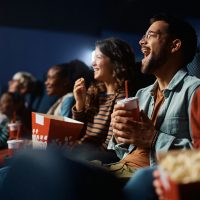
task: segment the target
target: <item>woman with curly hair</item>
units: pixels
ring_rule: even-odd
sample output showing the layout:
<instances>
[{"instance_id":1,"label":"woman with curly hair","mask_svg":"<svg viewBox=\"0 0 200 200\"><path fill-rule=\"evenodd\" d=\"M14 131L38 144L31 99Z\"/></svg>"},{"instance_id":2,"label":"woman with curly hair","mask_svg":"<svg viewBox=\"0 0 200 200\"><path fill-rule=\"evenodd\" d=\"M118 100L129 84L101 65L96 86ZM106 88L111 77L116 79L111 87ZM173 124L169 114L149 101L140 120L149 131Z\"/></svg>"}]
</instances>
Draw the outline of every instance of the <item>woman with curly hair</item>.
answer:
<instances>
[{"instance_id":1,"label":"woman with curly hair","mask_svg":"<svg viewBox=\"0 0 200 200\"><path fill-rule=\"evenodd\" d=\"M125 98L125 81L129 81L129 92L132 96L134 92L133 87L135 61L135 57L132 48L125 41L115 38L109 38L96 42L96 47L94 53L92 65L94 70L94 82L87 90L85 86L85 80L81 78L76 81L74 87L74 95L76 103L72 110L74 119L84 122L85 125L82 131L82 135L78 143L74 148L75 155L84 160L92 160L97 159L106 162L113 162L119 160L113 150L107 150L108 143L112 135L112 126L110 125L111 117L115 103L119 100Z\"/></svg>"}]
</instances>

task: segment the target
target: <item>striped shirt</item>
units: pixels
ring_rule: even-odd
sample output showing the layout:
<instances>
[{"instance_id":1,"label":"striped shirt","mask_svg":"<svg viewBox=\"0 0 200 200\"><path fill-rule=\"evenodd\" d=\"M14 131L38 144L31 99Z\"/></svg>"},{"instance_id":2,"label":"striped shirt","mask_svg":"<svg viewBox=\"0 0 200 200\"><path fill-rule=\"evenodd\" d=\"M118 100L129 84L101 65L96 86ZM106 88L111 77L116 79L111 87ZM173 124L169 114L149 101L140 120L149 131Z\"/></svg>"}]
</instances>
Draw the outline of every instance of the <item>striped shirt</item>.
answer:
<instances>
[{"instance_id":1,"label":"striped shirt","mask_svg":"<svg viewBox=\"0 0 200 200\"><path fill-rule=\"evenodd\" d=\"M7 139L8 141L9 134L7 126L8 122L8 119L5 119L1 121L0 126L0 147L5 146L7 143Z\"/></svg>"},{"instance_id":2,"label":"striped shirt","mask_svg":"<svg viewBox=\"0 0 200 200\"><path fill-rule=\"evenodd\" d=\"M79 112L75 111L75 108L72 109L74 119L81 121L85 123L85 128L83 131L83 135L81 139L79 140L79 144L86 143L92 143L105 150L107 149L108 143L112 135L112 126L110 125L111 119L111 115L113 111L114 106L118 100L124 99L125 95L124 91L120 91L119 93L115 94L106 94L104 93L99 95L99 103L98 112L94 114L90 111L86 112Z\"/></svg>"}]
</instances>

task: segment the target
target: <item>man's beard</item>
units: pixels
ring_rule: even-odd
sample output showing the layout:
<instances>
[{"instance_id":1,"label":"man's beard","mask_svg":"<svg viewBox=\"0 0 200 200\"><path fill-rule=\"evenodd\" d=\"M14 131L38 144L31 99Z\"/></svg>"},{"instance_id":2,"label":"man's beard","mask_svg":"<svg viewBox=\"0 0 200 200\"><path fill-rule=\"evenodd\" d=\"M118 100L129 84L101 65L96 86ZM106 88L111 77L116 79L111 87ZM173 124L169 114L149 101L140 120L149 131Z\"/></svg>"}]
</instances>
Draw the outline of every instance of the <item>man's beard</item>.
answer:
<instances>
[{"instance_id":1,"label":"man's beard","mask_svg":"<svg viewBox=\"0 0 200 200\"><path fill-rule=\"evenodd\" d=\"M166 59L167 59L166 54L160 54L158 57L154 56L155 57L151 57L147 60L146 61L145 63L142 63L141 70L142 73L145 74L154 75L157 69L158 69L165 63Z\"/></svg>"},{"instance_id":2,"label":"man's beard","mask_svg":"<svg viewBox=\"0 0 200 200\"><path fill-rule=\"evenodd\" d=\"M146 61L144 65L142 62L141 71L144 75L145 74L153 74L153 73L157 68L158 64L156 63L158 63L157 60L155 60L151 58L152 59L149 59L147 63Z\"/></svg>"}]
</instances>

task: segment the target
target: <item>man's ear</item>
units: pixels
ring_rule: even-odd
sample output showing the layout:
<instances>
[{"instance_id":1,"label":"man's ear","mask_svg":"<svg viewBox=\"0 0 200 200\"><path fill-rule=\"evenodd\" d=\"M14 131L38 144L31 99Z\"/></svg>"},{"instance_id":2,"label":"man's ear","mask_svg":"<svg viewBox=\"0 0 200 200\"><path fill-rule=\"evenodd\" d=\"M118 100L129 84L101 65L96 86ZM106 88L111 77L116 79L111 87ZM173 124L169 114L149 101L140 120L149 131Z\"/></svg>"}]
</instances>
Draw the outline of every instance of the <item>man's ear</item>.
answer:
<instances>
[{"instance_id":1,"label":"man's ear","mask_svg":"<svg viewBox=\"0 0 200 200\"><path fill-rule=\"evenodd\" d=\"M176 39L174 40L173 41L171 47L171 51L172 53L176 52L180 49L182 44L180 39Z\"/></svg>"}]
</instances>

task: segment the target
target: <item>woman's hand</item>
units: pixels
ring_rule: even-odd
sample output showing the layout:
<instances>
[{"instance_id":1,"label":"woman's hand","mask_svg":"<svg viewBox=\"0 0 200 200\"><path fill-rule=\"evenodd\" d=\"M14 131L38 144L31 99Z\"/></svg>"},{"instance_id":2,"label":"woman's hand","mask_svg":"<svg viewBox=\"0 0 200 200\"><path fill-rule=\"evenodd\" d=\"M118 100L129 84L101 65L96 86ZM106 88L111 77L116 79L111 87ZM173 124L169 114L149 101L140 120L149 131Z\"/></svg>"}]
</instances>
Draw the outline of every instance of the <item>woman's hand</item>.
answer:
<instances>
[{"instance_id":1,"label":"woman's hand","mask_svg":"<svg viewBox=\"0 0 200 200\"><path fill-rule=\"evenodd\" d=\"M84 78L79 78L81 79L76 80L73 91L74 97L76 101L76 109L77 111L81 111L84 110L85 106L86 92L85 82Z\"/></svg>"}]
</instances>

